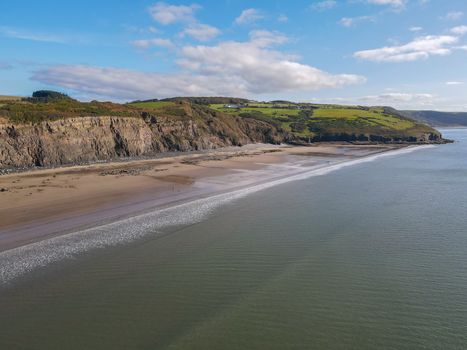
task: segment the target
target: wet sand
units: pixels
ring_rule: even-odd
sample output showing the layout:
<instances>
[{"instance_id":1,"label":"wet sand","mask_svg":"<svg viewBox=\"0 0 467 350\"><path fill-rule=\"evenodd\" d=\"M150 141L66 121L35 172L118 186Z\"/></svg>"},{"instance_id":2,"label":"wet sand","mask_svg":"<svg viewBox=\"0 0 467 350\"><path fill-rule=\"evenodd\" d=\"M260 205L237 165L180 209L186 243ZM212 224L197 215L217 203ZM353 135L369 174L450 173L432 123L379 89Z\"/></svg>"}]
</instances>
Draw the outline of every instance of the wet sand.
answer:
<instances>
[{"instance_id":1,"label":"wet sand","mask_svg":"<svg viewBox=\"0 0 467 350\"><path fill-rule=\"evenodd\" d=\"M113 221L157 208L161 208L254 184L269 179L284 177L291 171L296 173L303 169L322 166L399 148L402 146L377 146L335 145L325 144L308 147L264 145L251 145L243 147L234 147L197 154L184 154L163 158L67 167L54 169L34 170L0 176L0 252L59 235Z\"/></svg>"}]
</instances>

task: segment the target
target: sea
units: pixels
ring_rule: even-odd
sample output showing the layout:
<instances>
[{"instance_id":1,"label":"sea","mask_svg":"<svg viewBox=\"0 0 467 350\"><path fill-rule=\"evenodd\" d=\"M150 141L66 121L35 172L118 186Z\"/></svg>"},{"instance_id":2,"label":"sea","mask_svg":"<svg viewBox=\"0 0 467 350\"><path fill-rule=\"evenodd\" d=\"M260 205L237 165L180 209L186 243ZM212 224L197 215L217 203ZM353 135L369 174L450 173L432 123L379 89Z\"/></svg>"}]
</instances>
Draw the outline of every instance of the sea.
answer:
<instances>
[{"instance_id":1,"label":"sea","mask_svg":"<svg viewBox=\"0 0 467 350\"><path fill-rule=\"evenodd\" d=\"M300 176L293 176L246 191L210 198L160 214L158 226L150 222L154 217L145 217L142 224L135 221L106 226L91 232L94 244L102 248L81 252L76 242L63 242L54 246L37 246L34 251L24 251L24 259L17 263L19 274L3 265L4 284L0 284L0 349L259 349L467 349L467 129L442 129L443 136L456 141L451 144L416 148L406 152L398 152ZM107 236L134 238L123 244L107 246L104 241ZM53 256L49 260L39 257L42 250Z\"/></svg>"}]
</instances>

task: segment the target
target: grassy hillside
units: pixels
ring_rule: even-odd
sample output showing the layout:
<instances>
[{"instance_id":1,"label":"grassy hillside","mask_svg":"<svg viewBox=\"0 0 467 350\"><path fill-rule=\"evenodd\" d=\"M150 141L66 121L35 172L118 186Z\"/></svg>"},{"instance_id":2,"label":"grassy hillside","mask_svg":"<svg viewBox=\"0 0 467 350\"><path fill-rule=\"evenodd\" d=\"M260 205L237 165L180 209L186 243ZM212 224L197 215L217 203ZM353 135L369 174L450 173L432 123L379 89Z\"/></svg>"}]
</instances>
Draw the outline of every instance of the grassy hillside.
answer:
<instances>
[{"instance_id":1,"label":"grassy hillside","mask_svg":"<svg viewBox=\"0 0 467 350\"><path fill-rule=\"evenodd\" d=\"M166 101L136 101L138 102L133 102L128 104L128 106L129 106L154 109L161 109L161 108L174 105L174 102Z\"/></svg>"},{"instance_id":2,"label":"grassy hillside","mask_svg":"<svg viewBox=\"0 0 467 350\"><path fill-rule=\"evenodd\" d=\"M126 104L93 101L84 103L50 91L42 91L47 97L32 98L6 101L0 105L0 116L15 123L38 123L43 121L90 116L101 116L130 117L148 119L155 119L162 117L168 120L197 120L191 110L195 107L211 118L229 118L236 123L243 119L254 120L266 123L283 133L286 140L303 142L324 141L425 142L440 141L440 133L426 125L404 116L392 108L382 107L345 106L303 103L295 103L287 101L260 102L226 97L196 97L159 100L136 101Z\"/></svg>"},{"instance_id":3,"label":"grassy hillside","mask_svg":"<svg viewBox=\"0 0 467 350\"><path fill-rule=\"evenodd\" d=\"M140 113L135 109L123 105L106 102L95 102L85 103L72 100L61 100L47 103L35 103L27 101L13 102L8 102L0 106L0 117L2 117L16 123L37 123L43 121L86 116L103 116L107 115L118 116L139 117Z\"/></svg>"},{"instance_id":4,"label":"grassy hillside","mask_svg":"<svg viewBox=\"0 0 467 350\"><path fill-rule=\"evenodd\" d=\"M0 102L13 101L20 101L21 99L21 97L17 96L10 96L4 95L0 95Z\"/></svg>"},{"instance_id":5,"label":"grassy hillside","mask_svg":"<svg viewBox=\"0 0 467 350\"><path fill-rule=\"evenodd\" d=\"M19 101L21 100L21 97L17 96L12 96L0 95L0 107L4 105L6 102Z\"/></svg>"},{"instance_id":6,"label":"grassy hillside","mask_svg":"<svg viewBox=\"0 0 467 350\"><path fill-rule=\"evenodd\" d=\"M203 105L216 104L243 104L248 103L251 101L246 99L241 98L229 97L173 97L171 98L167 98L160 101L170 101L174 102L187 101L191 103Z\"/></svg>"},{"instance_id":7,"label":"grassy hillside","mask_svg":"<svg viewBox=\"0 0 467 350\"><path fill-rule=\"evenodd\" d=\"M341 134L343 139L348 138L352 141L365 138L361 135L373 135L388 138L405 140L413 136L417 137L425 133L437 133L432 128L403 116L393 109L382 107L343 106L333 105L305 104L295 104L288 102L280 103L250 103L237 108L228 108L222 104L211 104L210 107L221 112L239 116L267 120L283 128L299 138L318 140Z\"/></svg>"}]
</instances>

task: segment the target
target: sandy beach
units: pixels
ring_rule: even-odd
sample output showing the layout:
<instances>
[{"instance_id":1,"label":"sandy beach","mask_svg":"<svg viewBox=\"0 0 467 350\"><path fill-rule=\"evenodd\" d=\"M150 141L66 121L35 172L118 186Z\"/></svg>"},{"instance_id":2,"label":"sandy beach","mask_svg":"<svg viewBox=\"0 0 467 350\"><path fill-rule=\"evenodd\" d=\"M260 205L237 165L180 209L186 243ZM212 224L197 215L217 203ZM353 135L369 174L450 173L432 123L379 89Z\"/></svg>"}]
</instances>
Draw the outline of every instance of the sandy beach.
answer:
<instances>
[{"instance_id":1,"label":"sandy beach","mask_svg":"<svg viewBox=\"0 0 467 350\"><path fill-rule=\"evenodd\" d=\"M183 154L155 159L149 159L27 171L0 176L0 252L55 236L113 221L157 208L165 207L277 178L284 177L310 168L323 166L399 148L395 145L389 146L368 145L362 146L343 144L332 145L328 144L308 147L263 144L229 148L194 154Z\"/></svg>"}]
</instances>

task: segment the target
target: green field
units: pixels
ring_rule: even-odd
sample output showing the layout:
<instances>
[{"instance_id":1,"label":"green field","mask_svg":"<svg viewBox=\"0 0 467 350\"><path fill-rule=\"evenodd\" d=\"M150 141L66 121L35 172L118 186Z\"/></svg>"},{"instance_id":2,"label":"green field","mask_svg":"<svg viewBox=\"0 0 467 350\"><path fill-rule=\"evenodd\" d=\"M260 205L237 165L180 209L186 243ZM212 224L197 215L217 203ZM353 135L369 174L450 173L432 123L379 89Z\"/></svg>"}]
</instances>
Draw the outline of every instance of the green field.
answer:
<instances>
[{"instance_id":1,"label":"green field","mask_svg":"<svg viewBox=\"0 0 467 350\"><path fill-rule=\"evenodd\" d=\"M262 107L252 107L250 106L239 109L229 108L224 108L224 105L215 104L217 105L210 105L210 107L216 110L226 113L232 114L236 114L250 112L259 112L271 117L290 116L297 116L301 110L297 109L267 107L266 107L264 103Z\"/></svg>"},{"instance_id":2,"label":"green field","mask_svg":"<svg viewBox=\"0 0 467 350\"><path fill-rule=\"evenodd\" d=\"M128 104L128 105L141 108L156 109L174 105L174 102L164 101L143 101L141 102L133 102Z\"/></svg>"},{"instance_id":3,"label":"green field","mask_svg":"<svg viewBox=\"0 0 467 350\"><path fill-rule=\"evenodd\" d=\"M418 126L416 122L389 112L381 107L366 107L308 104L262 103L249 103L245 107L239 108L225 108L223 104L211 104L210 108L226 113L243 117L249 117L272 122L277 126L300 137L312 137L318 134L327 133L342 133L355 134L359 133L374 134L405 134L405 132Z\"/></svg>"},{"instance_id":4,"label":"green field","mask_svg":"<svg viewBox=\"0 0 467 350\"><path fill-rule=\"evenodd\" d=\"M397 130L406 130L416 125L411 121L387 114L381 109L376 108L368 110L337 108L333 108L331 109L318 109L314 111L313 117L317 119L338 120L346 120L350 122L360 121L360 122L369 126L377 126Z\"/></svg>"}]
</instances>

